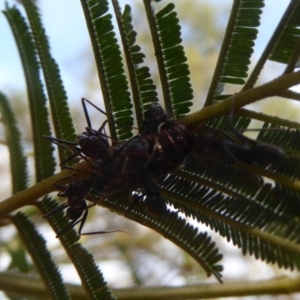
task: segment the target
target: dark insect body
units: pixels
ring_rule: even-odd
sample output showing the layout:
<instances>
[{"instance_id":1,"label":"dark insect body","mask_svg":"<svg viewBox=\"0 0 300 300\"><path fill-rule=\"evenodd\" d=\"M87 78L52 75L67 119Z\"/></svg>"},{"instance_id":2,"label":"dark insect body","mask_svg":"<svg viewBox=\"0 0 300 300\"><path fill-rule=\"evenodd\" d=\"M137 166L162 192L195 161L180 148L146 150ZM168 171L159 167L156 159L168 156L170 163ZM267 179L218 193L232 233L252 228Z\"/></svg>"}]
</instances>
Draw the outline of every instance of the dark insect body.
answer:
<instances>
[{"instance_id":1,"label":"dark insect body","mask_svg":"<svg viewBox=\"0 0 300 300\"><path fill-rule=\"evenodd\" d=\"M140 134L109 149L110 155L109 159L105 160L97 160L93 163L94 167L94 182L93 189L102 195L114 195L124 192L133 192L138 189L143 191L142 196L136 198L129 207L127 214L138 202L138 200L143 200L148 209L149 213L156 216L163 216L166 212L166 205L164 200L156 187L155 182L158 178L167 174L174 169L178 168L184 161L191 151L194 143L194 135L182 124L168 116L157 103L151 105L151 108L145 112L145 116L142 128Z\"/></svg>"},{"instance_id":2,"label":"dark insect body","mask_svg":"<svg viewBox=\"0 0 300 300\"><path fill-rule=\"evenodd\" d=\"M104 132L104 128L107 122L106 120L97 131L91 128L91 123L86 106L86 102L90 103L94 107L101 112L105 114L102 110L86 99L82 98L82 103L87 123L86 131L77 136L77 142L72 142L58 139L51 137L45 137L50 140L50 141L71 151L74 154L60 164L65 168L65 163L78 156L80 158L89 161L89 159L104 159L102 160L108 159L110 146L108 142L108 138ZM70 183L63 187L59 186L57 187L61 189L57 196L68 197L68 202L47 213L44 217L48 217L56 212L67 208L66 215L71 221L70 223L57 234L57 237L79 223L81 223L78 232L81 236L82 229L88 214L89 207L85 199L93 185L93 178L84 178ZM88 172L92 171L93 165L92 166ZM98 233L107 233L102 231L97 232ZM93 233L84 233L87 234L95 234Z\"/></svg>"},{"instance_id":3,"label":"dark insect body","mask_svg":"<svg viewBox=\"0 0 300 300\"><path fill-rule=\"evenodd\" d=\"M164 123L159 126L158 131L153 133L138 135L124 143L112 152L112 159L103 166L103 174L116 178L105 187L103 187L105 193L117 186L127 185L127 181L132 182L141 183L146 180L155 178L168 173L172 170L180 166L191 151L193 146L193 134L188 131L186 127L176 121L171 120Z\"/></svg>"},{"instance_id":4,"label":"dark insect body","mask_svg":"<svg viewBox=\"0 0 300 300\"><path fill-rule=\"evenodd\" d=\"M65 186L57 186L62 190L58 194L58 196L63 197L67 197L68 202L61 205L56 208L45 215L44 214L44 219L45 218L57 212L67 208L66 212L66 216L72 221L58 233L57 232L57 237L58 237L65 232L76 225L76 224L81 223L78 232L80 234L88 213L88 206L85 200L85 198L89 192L91 188L91 179L87 178L83 179L75 182L72 182Z\"/></svg>"},{"instance_id":5,"label":"dark insect body","mask_svg":"<svg viewBox=\"0 0 300 300\"><path fill-rule=\"evenodd\" d=\"M103 123L98 130L93 129L91 123L86 106L86 102L90 104L102 113L106 115L107 114L88 100L82 97L82 105L84 110L85 116L87 123L86 131L81 134L77 135L77 142L72 142L46 136L46 138L52 142L69 150L74 154L60 164L63 165L74 158L78 157L86 160L91 159L108 159L109 155L108 150L110 146L107 136L104 131L105 125L107 124L107 120L103 122Z\"/></svg>"},{"instance_id":6,"label":"dark insect body","mask_svg":"<svg viewBox=\"0 0 300 300\"><path fill-rule=\"evenodd\" d=\"M125 215L131 211L140 201L144 201L144 202L149 213L153 216L158 217L162 217L166 214L167 208L165 201L151 180L150 182L149 180L147 188L146 186L144 190L141 190L135 191L130 195L129 199L130 201L130 205L127 210L125 214Z\"/></svg>"},{"instance_id":7,"label":"dark insect body","mask_svg":"<svg viewBox=\"0 0 300 300\"><path fill-rule=\"evenodd\" d=\"M63 228L57 233L56 237L60 236L75 226L80 223L78 231L78 235L88 235L109 233L118 232L125 232L121 230L103 231L90 232L82 233L82 230L88 215L88 209L96 204L88 205L85 199L92 187L92 182L91 178L85 178L78 181L70 183L68 185L61 187L60 186L61 190L58 194L58 196L63 197L67 197L68 202L61 205L56 208L45 215L44 214L44 218L48 217L66 208L66 216L71 220L68 225Z\"/></svg>"},{"instance_id":8,"label":"dark insect body","mask_svg":"<svg viewBox=\"0 0 300 300\"><path fill-rule=\"evenodd\" d=\"M57 235L59 235L80 222L79 234L87 217L88 208L99 203L96 201L88 207L85 199L91 189L100 195L103 199L123 193L129 193L130 204L125 214L129 213L139 202L143 201L149 213L158 217L162 217L166 214L167 206L156 185L156 181L182 165L190 153L194 153L210 163L224 164L247 163L269 164L281 161L285 158L285 153L279 148L269 144L260 144L244 136L236 131L230 134L222 130L205 128L196 136L186 126L167 115L159 104L155 103L145 112L140 133L127 141L123 141L115 146L110 146L108 139L104 131L105 121L98 130L92 129L85 102L89 103L98 110L102 111L86 99L81 99L87 121L86 131L78 136L77 142L69 142L52 138L48 138L53 142L70 150L74 154L68 160L78 156L88 161L88 166L89 177L67 185L58 195L68 197L68 203L64 204L46 215L49 215L60 209L67 208L67 216L72 222Z\"/></svg>"},{"instance_id":9,"label":"dark insect body","mask_svg":"<svg viewBox=\"0 0 300 300\"><path fill-rule=\"evenodd\" d=\"M88 157L94 159L108 159L109 155L108 150L110 146L108 140L108 138L104 132L104 130L107 120L103 122L103 123L98 130L92 129L91 123L85 103L87 102L99 111L105 115L107 114L88 100L82 97L82 103L85 115L87 122L86 132L82 133L83 134L78 135L78 144L81 148L81 152L85 154Z\"/></svg>"},{"instance_id":10,"label":"dark insect body","mask_svg":"<svg viewBox=\"0 0 300 300\"><path fill-rule=\"evenodd\" d=\"M161 216L165 214L166 210L166 204L155 186L154 179L162 175L166 174L171 170L179 166L184 160L191 150L193 141L193 134L190 133L185 126L167 116L158 104L153 104L150 110L146 111L145 116L142 133L125 142L122 142L116 146L110 147L107 141L107 137L103 132L105 123L97 130L92 129L86 108L85 101L90 101L83 99L82 102L88 126L83 134L78 135L78 142L71 142L47 137L53 142L68 149L74 153L68 160L78 156L88 161L92 160L88 170L92 173L91 177L69 184L57 195L68 197L68 203L62 205L45 216L48 216L62 209L67 208L66 216L72 221L57 235L61 234L77 224L80 223L79 233L81 234L82 227L86 219L89 207L85 200L91 188L95 189L99 193L105 197L127 191L131 192L138 188L142 189L144 202L150 213L156 216Z\"/></svg>"},{"instance_id":11,"label":"dark insect body","mask_svg":"<svg viewBox=\"0 0 300 300\"><path fill-rule=\"evenodd\" d=\"M159 125L168 121L170 121L170 119L161 106L157 103L151 103L151 108L144 113L144 118L141 126L140 133L143 134L154 133L158 131L158 129Z\"/></svg>"},{"instance_id":12,"label":"dark insect body","mask_svg":"<svg viewBox=\"0 0 300 300\"><path fill-rule=\"evenodd\" d=\"M163 110L159 104L155 103L145 113L143 124L141 128L141 134L134 137L118 146L112 149L111 160L105 163L101 170L105 177L110 178L114 178L114 180L108 180L101 188L104 193L108 194L112 191L127 189L132 185L136 186L144 190L143 198L149 212L153 215L162 216L166 211L166 204L155 186L155 182L159 177L167 174L174 169L180 167L193 148L194 140L194 135L182 124L168 116Z\"/></svg>"},{"instance_id":13,"label":"dark insect body","mask_svg":"<svg viewBox=\"0 0 300 300\"><path fill-rule=\"evenodd\" d=\"M282 149L273 145L265 143L259 143L243 135L236 130L235 129L231 135L224 131L216 129L212 132L204 132L199 134L196 139L194 150L197 157L200 153L202 159L206 159L209 162L220 164L232 164L241 162L248 164L257 164L263 166L265 166L276 163L280 163L286 159L286 154Z\"/></svg>"}]
</instances>

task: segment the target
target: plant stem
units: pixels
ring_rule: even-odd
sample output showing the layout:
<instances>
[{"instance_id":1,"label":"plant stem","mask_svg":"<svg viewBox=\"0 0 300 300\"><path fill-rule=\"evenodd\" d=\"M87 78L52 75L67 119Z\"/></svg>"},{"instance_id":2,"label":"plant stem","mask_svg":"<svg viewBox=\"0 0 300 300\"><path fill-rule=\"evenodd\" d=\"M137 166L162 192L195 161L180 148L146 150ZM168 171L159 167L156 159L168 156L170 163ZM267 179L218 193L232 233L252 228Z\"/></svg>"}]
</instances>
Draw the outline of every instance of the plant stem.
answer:
<instances>
[{"instance_id":1,"label":"plant stem","mask_svg":"<svg viewBox=\"0 0 300 300\"><path fill-rule=\"evenodd\" d=\"M191 299L204 299L224 297L235 297L255 295L269 295L292 294L300 291L300 277L293 279L285 276L268 280L252 281L233 281L222 285L213 283L211 284L204 284L190 285L175 287L140 287L116 289L112 290L114 295L120 300L161 300L172 299L176 300ZM37 276L12 272L0 272L0 287L2 291L15 293L18 292L24 296L33 297L37 297L40 299L50 299L50 296L46 293L44 284ZM70 284L66 285L73 299L88 299L81 286Z\"/></svg>"},{"instance_id":2,"label":"plant stem","mask_svg":"<svg viewBox=\"0 0 300 300\"><path fill-rule=\"evenodd\" d=\"M267 83L253 89L238 93L230 97L225 100L215 104L208 106L197 112L184 117L179 120L186 125L196 125L203 121L214 118L218 116L229 114L233 104L235 108L239 108L265 98L274 96L279 94L280 92L300 83L300 71L296 72L281 76Z\"/></svg>"},{"instance_id":3,"label":"plant stem","mask_svg":"<svg viewBox=\"0 0 300 300\"><path fill-rule=\"evenodd\" d=\"M235 116L240 116L249 118L273 124L290 128L300 129L300 123L280 118L276 116L273 116L262 113L260 113L246 109L242 108L243 109L238 109L234 111Z\"/></svg>"},{"instance_id":4,"label":"plant stem","mask_svg":"<svg viewBox=\"0 0 300 300\"><path fill-rule=\"evenodd\" d=\"M33 205L35 201L41 197L50 193L56 190L55 183L64 179L71 181L71 179L70 170L65 170L48 178L38 183L33 186L18 193L0 202L0 218L8 216L9 214L22 207L28 205Z\"/></svg>"}]
</instances>

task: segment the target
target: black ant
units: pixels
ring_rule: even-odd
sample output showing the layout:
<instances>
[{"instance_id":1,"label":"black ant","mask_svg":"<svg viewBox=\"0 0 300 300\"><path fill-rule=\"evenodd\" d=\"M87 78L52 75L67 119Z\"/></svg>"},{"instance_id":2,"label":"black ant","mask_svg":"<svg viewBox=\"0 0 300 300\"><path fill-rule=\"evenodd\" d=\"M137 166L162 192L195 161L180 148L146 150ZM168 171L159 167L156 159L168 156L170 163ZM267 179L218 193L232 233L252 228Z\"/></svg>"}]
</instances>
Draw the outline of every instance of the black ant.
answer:
<instances>
[{"instance_id":1,"label":"black ant","mask_svg":"<svg viewBox=\"0 0 300 300\"><path fill-rule=\"evenodd\" d=\"M129 172L136 172L139 178L145 174L156 177L162 174L168 173L171 170L181 165L184 160L191 151L194 143L194 136L192 132L190 132L186 126L171 118L165 113L159 104L154 103L149 110L145 112L145 118L142 127L142 132L146 132L132 138L122 145L122 148L118 148L119 153L114 160L124 165L121 168L125 174L127 168Z\"/></svg>"},{"instance_id":2,"label":"black ant","mask_svg":"<svg viewBox=\"0 0 300 300\"><path fill-rule=\"evenodd\" d=\"M154 215L162 215L165 210L163 199L154 187L149 188L150 182L180 166L191 151L194 143L194 135L182 124L168 116L163 110L159 104L156 103L151 105L150 109L146 111L141 132L146 132L132 138L116 147L111 148L111 158L102 165L99 173L103 174L105 178L110 178L104 185L105 179L101 181L101 189L104 194L109 194L113 191L127 190L131 186L137 186L145 190L143 197L137 197L139 200L143 198L150 212ZM158 212L154 211L156 207Z\"/></svg>"},{"instance_id":3,"label":"black ant","mask_svg":"<svg viewBox=\"0 0 300 300\"><path fill-rule=\"evenodd\" d=\"M264 166L284 161L286 158L286 153L280 148L268 143L260 143L245 136L235 129L231 135L224 131L217 129L213 129L214 132L205 132L197 135L194 150L194 154L196 151L196 158L200 154L203 158L214 163L227 164L231 164L241 162L249 164L254 163Z\"/></svg>"},{"instance_id":4,"label":"black ant","mask_svg":"<svg viewBox=\"0 0 300 300\"><path fill-rule=\"evenodd\" d=\"M130 201L130 205L126 211L125 215L133 209L140 201L144 201L144 202L149 213L153 216L157 217L161 217L165 216L167 210L167 206L164 199L163 198L156 187L153 181L149 179L143 189L139 189L130 194L130 198L129 196Z\"/></svg>"},{"instance_id":5,"label":"black ant","mask_svg":"<svg viewBox=\"0 0 300 300\"><path fill-rule=\"evenodd\" d=\"M78 143L73 143L51 138L52 141L75 152L72 158L78 155L86 160L93 159L90 167L92 183L90 187L105 197L127 191L131 193L131 204L126 212L133 208L139 200L143 200L150 214L157 216L163 216L167 210L164 200L155 186L154 181L158 178L181 166L191 151L198 153L206 160L226 164L232 164L237 162L270 164L285 159L285 153L281 149L269 144L260 144L244 136L234 129L232 134L217 129L212 132L201 133L195 138L194 133L189 131L184 125L168 116L158 103L153 103L149 110L145 111L140 134L111 148L108 142L108 138L103 132L106 120L97 131L92 129L86 106L86 101L102 113L103 111L87 100L82 97L82 103L88 125L85 132L78 136ZM83 224L87 215L87 205L84 199L87 194L79 181L69 185L60 195L68 196L68 204L63 205L61 209L68 207L67 214L72 221L69 225L70 228L83 220ZM72 202L72 193L78 189L79 197L75 197ZM84 216L79 220L83 212Z\"/></svg>"},{"instance_id":6,"label":"black ant","mask_svg":"<svg viewBox=\"0 0 300 300\"><path fill-rule=\"evenodd\" d=\"M43 218L46 218L56 213L57 212L67 208L66 212L66 216L71 220L68 225L63 228L57 233L56 237L58 237L69 230L74 227L80 222L80 225L78 231L78 235L88 235L109 233L118 232L124 232L120 230L106 231L101 231L82 233L82 229L84 225L88 215L88 209L96 204L96 203L88 206L85 198L89 193L92 187L92 182L91 178L85 178L78 181L70 183L67 185L62 187L57 185L57 187L62 189L58 194L59 197L68 197L68 202L61 205L44 215Z\"/></svg>"},{"instance_id":7,"label":"black ant","mask_svg":"<svg viewBox=\"0 0 300 300\"><path fill-rule=\"evenodd\" d=\"M103 132L106 124L109 121L105 120L98 130L93 129L91 123L86 106L86 102L87 102L102 113L106 115L106 113L88 100L84 98L81 99L84 112L87 123L86 131L81 134L77 135L77 142L72 142L59 139L52 137L44 136L52 142L69 150L74 153L74 154L61 163L60 165L64 165L68 161L78 156L84 159L90 158L93 159L107 159L109 156L108 149L110 146L108 140L108 136Z\"/></svg>"},{"instance_id":8,"label":"black ant","mask_svg":"<svg viewBox=\"0 0 300 300\"><path fill-rule=\"evenodd\" d=\"M101 112L105 114L102 110L86 99L82 97L82 103L87 123L86 132L84 132L77 137L78 142L72 142L50 137L46 137L52 142L69 150L75 154L63 161L60 165L65 168L69 168L63 165L68 161L78 156L83 159L87 160L89 163L89 159L96 160L94 159L106 161L109 157L109 150L110 146L108 142L108 138L103 131L107 121L102 124L98 130L91 129L91 123L86 106L86 102L90 103L94 107ZM68 202L47 213L44 217L50 216L56 212L67 208L66 215L72 221L56 235L59 236L63 233L81 222L78 233L82 235L81 231L87 217L89 208L95 204L88 206L85 199L93 185L93 178L89 177L75 182L72 182L63 187L56 186L63 189L57 194L59 196L68 198ZM89 172L93 171L98 165L91 163L87 168ZM97 169L97 173L99 176L99 169ZM101 231L96 233L106 233ZM109 231L113 233L117 231ZM95 234L93 233L87 233L90 234Z\"/></svg>"},{"instance_id":9,"label":"black ant","mask_svg":"<svg viewBox=\"0 0 300 300\"><path fill-rule=\"evenodd\" d=\"M67 185L62 187L63 186L55 185L62 189L57 195L61 197L68 197L68 202L61 205L49 212L43 216L45 218L52 215L57 212L67 208L66 215L71 221L70 223L59 232L58 231L57 238L62 234L70 229L80 222L81 222L78 232L80 234L88 213L87 206L88 208L85 198L89 192L91 188L91 180L87 178L74 182L72 182ZM84 216L80 219L82 215Z\"/></svg>"},{"instance_id":10,"label":"black ant","mask_svg":"<svg viewBox=\"0 0 300 300\"><path fill-rule=\"evenodd\" d=\"M231 164L241 162L249 164L254 163L265 166L276 163L280 163L286 159L286 153L280 148L268 143L260 143L247 137L242 134L232 126L232 120L234 113L234 103L232 104L229 117L232 132L231 135L224 131L219 129L214 129L214 133L208 132L201 133L197 135L194 149L205 158L214 162L226 164ZM198 128L204 126L201 123ZM233 97L233 102L234 102L234 95Z\"/></svg>"}]
</instances>

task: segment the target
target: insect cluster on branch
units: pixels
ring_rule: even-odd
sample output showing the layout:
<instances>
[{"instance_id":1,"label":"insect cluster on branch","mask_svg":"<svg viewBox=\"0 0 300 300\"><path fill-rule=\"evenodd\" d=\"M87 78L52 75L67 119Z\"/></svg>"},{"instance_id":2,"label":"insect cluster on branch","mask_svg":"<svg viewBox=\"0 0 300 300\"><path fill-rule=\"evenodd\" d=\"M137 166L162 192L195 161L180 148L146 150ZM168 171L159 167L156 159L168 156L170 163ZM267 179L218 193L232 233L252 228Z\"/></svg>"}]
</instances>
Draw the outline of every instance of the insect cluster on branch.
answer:
<instances>
[{"instance_id":1,"label":"insect cluster on branch","mask_svg":"<svg viewBox=\"0 0 300 300\"><path fill-rule=\"evenodd\" d=\"M210 129L203 126L198 133L192 132L184 125L167 114L158 103L152 103L150 109L145 112L139 134L112 147L104 128L109 119L103 123L98 130L93 129L87 112L86 103L90 104L98 110L105 114L102 110L86 99L82 98L82 103L87 122L86 131L78 135L76 142L71 142L51 137L47 137L50 141L71 151L72 155L60 165L64 166L66 162L78 157L87 162L89 176L72 182L64 186L56 185L60 190L58 196L67 197L68 202L47 213L44 217L51 215L60 210L67 208L66 215L71 220L69 224L59 232L58 236L80 222L79 233L80 234L88 213L88 209L106 198L123 193L129 193L129 206L125 213L129 213L136 206L138 202L143 201L151 215L158 217L162 217L166 214L167 206L157 187L157 182L173 170L183 166L191 153L205 166L215 163L229 165L242 163L257 164L264 166L284 160L286 156L282 149L266 143L259 143L246 137L237 131L233 129L231 133L216 129ZM92 189L101 196L100 200L92 201L88 206L86 199ZM101 231L86 234L105 233Z\"/></svg>"}]
</instances>

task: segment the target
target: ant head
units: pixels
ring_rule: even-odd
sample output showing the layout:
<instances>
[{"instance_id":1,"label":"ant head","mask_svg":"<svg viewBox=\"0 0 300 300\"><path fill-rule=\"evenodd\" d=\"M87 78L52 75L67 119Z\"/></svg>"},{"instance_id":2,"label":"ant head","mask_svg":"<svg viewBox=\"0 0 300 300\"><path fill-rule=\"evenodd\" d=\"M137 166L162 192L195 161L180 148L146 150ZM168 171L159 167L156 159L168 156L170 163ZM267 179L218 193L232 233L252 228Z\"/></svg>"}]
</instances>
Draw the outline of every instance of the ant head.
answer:
<instances>
[{"instance_id":1,"label":"ant head","mask_svg":"<svg viewBox=\"0 0 300 300\"><path fill-rule=\"evenodd\" d=\"M163 217L165 216L167 211L167 207L165 201L162 197L158 191L152 191L147 194L146 193L145 202L148 212L153 216L156 217Z\"/></svg>"},{"instance_id":2,"label":"ant head","mask_svg":"<svg viewBox=\"0 0 300 300\"><path fill-rule=\"evenodd\" d=\"M169 118L168 116L160 105L159 103L151 103L151 108L144 113L144 119L141 128L141 133L145 134L150 133L156 133L160 124L166 122Z\"/></svg>"}]
</instances>

